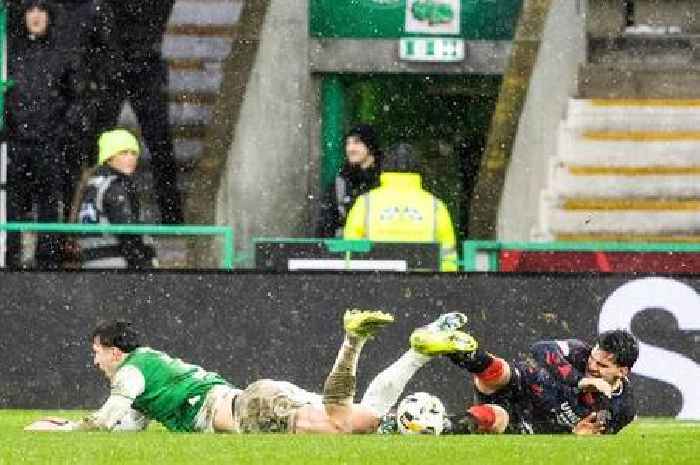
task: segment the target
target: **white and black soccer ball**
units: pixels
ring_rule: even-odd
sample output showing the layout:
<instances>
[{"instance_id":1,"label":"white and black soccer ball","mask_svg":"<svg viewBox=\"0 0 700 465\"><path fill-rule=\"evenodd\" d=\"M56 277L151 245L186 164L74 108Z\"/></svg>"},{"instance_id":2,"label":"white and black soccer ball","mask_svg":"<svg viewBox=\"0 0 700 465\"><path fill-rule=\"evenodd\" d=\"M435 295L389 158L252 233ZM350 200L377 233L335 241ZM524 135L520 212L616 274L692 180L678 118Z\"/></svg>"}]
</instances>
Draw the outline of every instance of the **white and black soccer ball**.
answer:
<instances>
[{"instance_id":1,"label":"white and black soccer ball","mask_svg":"<svg viewBox=\"0 0 700 465\"><path fill-rule=\"evenodd\" d=\"M398 429L401 434L427 434L438 435L442 433L446 416L445 407L439 398L428 393L422 392L418 392L407 396L400 402L397 411L397 417Z\"/></svg>"}]
</instances>

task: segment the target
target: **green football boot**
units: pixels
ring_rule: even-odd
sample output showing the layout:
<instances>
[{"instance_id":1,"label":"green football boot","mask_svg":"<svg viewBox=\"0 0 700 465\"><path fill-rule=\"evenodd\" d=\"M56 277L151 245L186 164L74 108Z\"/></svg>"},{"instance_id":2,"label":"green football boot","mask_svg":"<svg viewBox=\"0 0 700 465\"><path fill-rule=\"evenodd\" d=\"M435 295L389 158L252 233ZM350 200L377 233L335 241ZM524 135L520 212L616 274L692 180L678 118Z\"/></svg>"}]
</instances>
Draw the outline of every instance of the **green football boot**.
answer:
<instances>
[{"instance_id":1,"label":"green football boot","mask_svg":"<svg viewBox=\"0 0 700 465\"><path fill-rule=\"evenodd\" d=\"M364 338L373 336L381 328L394 322L393 315L380 311L353 309L345 311L344 318L344 329L350 334Z\"/></svg>"},{"instance_id":2,"label":"green football boot","mask_svg":"<svg viewBox=\"0 0 700 465\"><path fill-rule=\"evenodd\" d=\"M410 346L417 352L424 355L431 356L443 355L457 353L470 353L475 351L478 347L478 343L474 337L467 333L459 330L454 330L436 331L427 326L414 330L410 337Z\"/></svg>"}]
</instances>

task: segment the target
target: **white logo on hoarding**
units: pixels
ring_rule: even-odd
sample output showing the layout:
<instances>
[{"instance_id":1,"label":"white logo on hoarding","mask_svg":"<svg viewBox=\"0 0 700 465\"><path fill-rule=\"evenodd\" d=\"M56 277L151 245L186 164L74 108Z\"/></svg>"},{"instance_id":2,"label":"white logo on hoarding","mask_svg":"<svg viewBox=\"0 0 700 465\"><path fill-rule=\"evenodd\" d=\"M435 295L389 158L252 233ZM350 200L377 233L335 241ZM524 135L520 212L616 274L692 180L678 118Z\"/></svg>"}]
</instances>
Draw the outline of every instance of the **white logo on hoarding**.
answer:
<instances>
[{"instance_id":1,"label":"white logo on hoarding","mask_svg":"<svg viewBox=\"0 0 700 465\"><path fill-rule=\"evenodd\" d=\"M612 293L604 303L600 314L599 325L599 332L615 329L624 329L631 330L631 324L635 315L650 308L661 308L672 314L677 320L679 330L700 330L700 297L694 289L678 281L666 278L645 278L626 283ZM680 390L684 402L677 419L700 419L700 397L696 393L696 388L700 382L700 365L681 354L651 345L640 341L640 349L639 358L633 369L634 373L659 380L673 385Z\"/></svg>"}]
</instances>

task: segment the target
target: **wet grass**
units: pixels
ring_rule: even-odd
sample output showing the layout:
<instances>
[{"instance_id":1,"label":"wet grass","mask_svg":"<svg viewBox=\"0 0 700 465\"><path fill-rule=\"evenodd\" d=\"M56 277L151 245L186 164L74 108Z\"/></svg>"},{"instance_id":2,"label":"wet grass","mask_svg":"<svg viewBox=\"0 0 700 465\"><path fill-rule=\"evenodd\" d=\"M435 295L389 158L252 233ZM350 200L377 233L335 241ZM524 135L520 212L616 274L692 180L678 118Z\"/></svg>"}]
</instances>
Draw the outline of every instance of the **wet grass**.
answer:
<instances>
[{"instance_id":1,"label":"wet grass","mask_svg":"<svg viewBox=\"0 0 700 465\"><path fill-rule=\"evenodd\" d=\"M21 431L23 426L47 414L77 419L80 412L48 412L5 410L0 412L0 464L91 464L110 465L147 464L276 464L387 464L448 465L533 464L635 464L698 464L700 455L700 423L652 419L640 419L618 436L591 437L557 436L460 436L427 437L364 435L347 436L291 435L215 435L170 433L153 424L146 433L30 433Z\"/></svg>"}]
</instances>

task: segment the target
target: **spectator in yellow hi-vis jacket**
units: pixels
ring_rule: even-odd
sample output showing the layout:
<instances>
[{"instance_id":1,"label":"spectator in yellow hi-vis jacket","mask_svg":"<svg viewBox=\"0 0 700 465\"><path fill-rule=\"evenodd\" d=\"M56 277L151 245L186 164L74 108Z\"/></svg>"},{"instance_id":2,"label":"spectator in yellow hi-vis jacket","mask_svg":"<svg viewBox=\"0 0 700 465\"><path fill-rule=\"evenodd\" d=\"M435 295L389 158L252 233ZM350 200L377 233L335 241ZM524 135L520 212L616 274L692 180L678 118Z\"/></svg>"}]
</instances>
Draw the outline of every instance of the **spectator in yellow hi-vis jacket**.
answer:
<instances>
[{"instance_id":1,"label":"spectator in yellow hi-vis jacket","mask_svg":"<svg viewBox=\"0 0 700 465\"><path fill-rule=\"evenodd\" d=\"M448 211L443 202L422 188L420 168L411 146L402 142L390 147L385 155L383 171L380 177L380 186L357 198L348 215L344 231L344 239L365 239L373 241L401 241L412 242L435 241L441 243L441 271L457 271L457 259L454 228Z\"/></svg>"}]
</instances>

